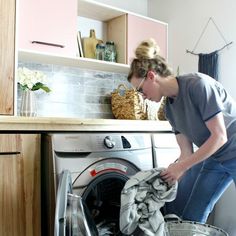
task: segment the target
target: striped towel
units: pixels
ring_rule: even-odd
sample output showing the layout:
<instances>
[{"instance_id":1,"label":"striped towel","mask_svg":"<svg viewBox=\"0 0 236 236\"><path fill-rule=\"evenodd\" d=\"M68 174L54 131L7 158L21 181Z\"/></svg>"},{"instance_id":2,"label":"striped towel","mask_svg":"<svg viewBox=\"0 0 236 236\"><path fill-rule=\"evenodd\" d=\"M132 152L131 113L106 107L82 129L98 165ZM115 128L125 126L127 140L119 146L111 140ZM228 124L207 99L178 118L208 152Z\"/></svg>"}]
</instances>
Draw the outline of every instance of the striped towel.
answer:
<instances>
[{"instance_id":1,"label":"striped towel","mask_svg":"<svg viewBox=\"0 0 236 236\"><path fill-rule=\"evenodd\" d=\"M137 173L128 180L125 185L121 193L120 223L120 229L122 233L130 235L134 232L138 226L143 232L145 236L166 236L165 222L162 214L159 209L167 202L173 201L175 199L177 192L177 182L170 186L160 178L159 174L165 169L162 168L156 168L146 171L141 171Z\"/></svg>"}]
</instances>

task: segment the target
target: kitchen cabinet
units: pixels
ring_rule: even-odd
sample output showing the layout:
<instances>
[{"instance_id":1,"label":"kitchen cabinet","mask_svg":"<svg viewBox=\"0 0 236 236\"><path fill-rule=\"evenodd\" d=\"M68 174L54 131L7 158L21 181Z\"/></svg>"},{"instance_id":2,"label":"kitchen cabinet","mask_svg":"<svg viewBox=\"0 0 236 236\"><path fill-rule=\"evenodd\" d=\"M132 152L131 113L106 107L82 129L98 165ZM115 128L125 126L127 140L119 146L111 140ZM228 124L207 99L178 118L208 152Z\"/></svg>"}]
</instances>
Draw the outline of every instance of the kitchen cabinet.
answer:
<instances>
[{"instance_id":1,"label":"kitchen cabinet","mask_svg":"<svg viewBox=\"0 0 236 236\"><path fill-rule=\"evenodd\" d=\"M97 32L102 29L102 33L103 37L101 38L104 42L109 41L114 41L117 49L117 63L101 61L95 59L76 57L65 57L65 54L61 57L54 54L43 54L32 51L27 51L25 47L19 47L19 59L24 61L52 63L63 65L76 66L84 68L121 73L128 73L130 60L134 55L134 50L139 42L150 37L154 37L161 48L161 55L167 59L167 38L168 24L146 17L104 4L91 0L77 0L77 20L78 24L75 31L81 30L85 28L88 33L90 29L95 29L97 36ZM24 34L21 28L19 28L20 34ZM29 0L21 0L24 1L31 1ZM21 11L19 15L22 15ZM99 24L95 23L99 21ZM83 38L86 35L82 35Z\"/></svg>"},{"instance_id":2,"label":"kitchen cabinet","mask_svg":"<svg viewBox=\"0 0 236 236\"><path fill-rule=\"evenodd\" d=\"M122 63L129 64L135 56L135 50L141 41L150 38L154 38L160 48L160 55L167 59L167 41L168 25L165 23L146 17L130 13L127 13L112 19L107 22L107 30L108 38L116 43L118 54L118 62Z\"/></svg>"},{"instance_id":3,"label":"kitchen cabinet","mask_svg":"<svg viewBox=\"0 0 236 236\"><path fill-rule=\"evenodd\" d=\"M114 41L117 49L117 63L129 64L131 59L134 57L134 50L142 40L150 38L154 38L157 42L161 50L160 53L163 57L167 58L167 42L168 24L148 17L146 17L116 8L90 0L78 0L78 16L86 17L86 18L95 20L100 21L104 23L103 25L106 29L107 34L104 35L104 41ZM79 23L78 25L79 29L80 27Z\"/></svg>"},{"instance_id":4,"label":"kitchen cabinet","mask_svg":"<svg viewBox=\"0 0 236 236\"><path fill-rule=\"evenodd\" d=\"M77 33L76 27L77 13L77 0L49 0L51 1L43 0L38 1L36 0L19 0L19 16L18 20L19 34L19 49L38 51L38 52L51 53L59 55L70 56L75 56L77 51L77 43L76 39Z\"/></svg>"},{"instance_id":5,"label":"kitchen cabinet","mask_svg":"<svg viewBox=\"0 0 236 236\"><path fill-rule=\"evenodd\" d=\"M0 140L0 197L0 235L9 236L37 236L41 235L41 225L40 202L40 134L6 134L0 133Z\"/></svg>"},{"instance_id":6,"label":"kitchen cabinet","mask_svg":"<svg viewBox=\"0 0 236 236\"><path fill-rule=\"evenodd\" d=\"M160 48L160 55L163 57L167 59L167 24L160 22L156 20L131 14L127 14L127 44L126 42L127 48L127 63L129 64L132 58L134 58L135 54L134 53L136 48L141 41L145 39L151 38L155 39L155 40Z\"/></svg>"},{"instance_id":7,"label":"kitchen cabinet","mask_svg":"<svg viewBox=\"0 0 236 236\"><path fill-rule=\"evenodd\" d=\"M15 7L16 5L15 0L10 0L6 1L4 0L0 0L0 18L1 16L0 25L0 53L1 51L0 58L0 115L13 115L14 107L14 77L15 55Z\"/></svg>"}]
</instances>

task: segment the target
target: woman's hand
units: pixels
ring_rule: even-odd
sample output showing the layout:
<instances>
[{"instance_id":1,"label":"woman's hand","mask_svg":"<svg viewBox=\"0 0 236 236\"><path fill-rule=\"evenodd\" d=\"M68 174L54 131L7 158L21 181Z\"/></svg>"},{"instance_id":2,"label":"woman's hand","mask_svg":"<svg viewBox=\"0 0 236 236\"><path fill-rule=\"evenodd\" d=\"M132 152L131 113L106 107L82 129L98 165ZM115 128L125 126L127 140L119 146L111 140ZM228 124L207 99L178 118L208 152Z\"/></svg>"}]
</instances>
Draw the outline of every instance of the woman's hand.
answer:
<instances>
[{"instance_id":1,"label":"woman's hand","mask_svg":"<svg viewBox=\"0 0 236 236\"><path fill-rule=\"evenodd\" d=\"M165 182L172 183L179 180L183 175L185 173L186 169L183 164L184 163L180 161L175 163L170 164L166 170L162 171L160 175L161 177Z\"/></svg>"}]
</instances>

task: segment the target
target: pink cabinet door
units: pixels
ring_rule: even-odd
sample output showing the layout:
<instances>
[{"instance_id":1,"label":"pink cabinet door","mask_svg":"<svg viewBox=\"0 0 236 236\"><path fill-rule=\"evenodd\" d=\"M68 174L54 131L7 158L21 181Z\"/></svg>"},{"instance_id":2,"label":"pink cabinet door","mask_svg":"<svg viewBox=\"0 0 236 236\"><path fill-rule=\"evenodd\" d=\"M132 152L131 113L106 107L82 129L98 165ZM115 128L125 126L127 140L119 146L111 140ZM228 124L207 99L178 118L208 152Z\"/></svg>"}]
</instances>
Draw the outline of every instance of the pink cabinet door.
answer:
<instances>
[{"instance_id":1,"label":"pink cabinet door","mask_svg":"<svg viewBox=\"0 0 236 236\"><path fill-rule=\"evenodd\" d=\"M139 43L144 40L150 38L154 38L159 46L160 48L160 55L164 57L165 58L167 58L167 35L168 25L164 23L156 21L151 19L138 16L134 15L128 14L128 18L127 22L128 26L127 37L127 64L130 64L130 61L134 58L135 54L135 50Z\"/></svg>"},{"instance_id":2,"label":"pink cabinet door","mask_svg":"<svg viewBox=\"0 0 236 236\"><path fill-rule=\"evenodd\" d=\"M77 0L19 0L18 36L18 45L19 49L28 50L38 51L48 53L58 54L66 56L75 56L77 49L77 42L76 38L77 32Z\"/></svg>"}]
</instances>

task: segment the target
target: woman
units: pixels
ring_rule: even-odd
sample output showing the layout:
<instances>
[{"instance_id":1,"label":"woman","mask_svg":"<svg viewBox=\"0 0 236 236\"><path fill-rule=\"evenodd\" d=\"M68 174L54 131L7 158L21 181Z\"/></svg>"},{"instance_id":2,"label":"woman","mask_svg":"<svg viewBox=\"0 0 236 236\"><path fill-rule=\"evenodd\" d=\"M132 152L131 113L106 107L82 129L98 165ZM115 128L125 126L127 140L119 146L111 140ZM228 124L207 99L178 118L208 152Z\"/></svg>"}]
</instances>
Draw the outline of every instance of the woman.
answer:
<instances>
[{"instance_id":1,"label":"woman","mask_svg":"<svg viewBox=\"0 0 236 236\"><path fill-rule=\"evenodd\" d=\"M142 42L136 50L136 57L132 62L128 79L135 88L142 93L144 97L153 101L160 102L163 97L167 97L165 107L165 111L166 117L170 123L176 136L176 139L181 151L178 161L169 165L167 169L161 173L162 178L166 181L170 182L178 180L179 184L177 198L166 206L166 213L174 213L186 220L191 220L205 223L214 205L228 186L232 180L236 183L236 105L233 100L221 84L205 74L195 73L178 76L174 76L164 59L158 55L158 47L154 40L150 39ZM193 143L199 148L194 153L193 151Z\"/></svg>"}]
</instances>

